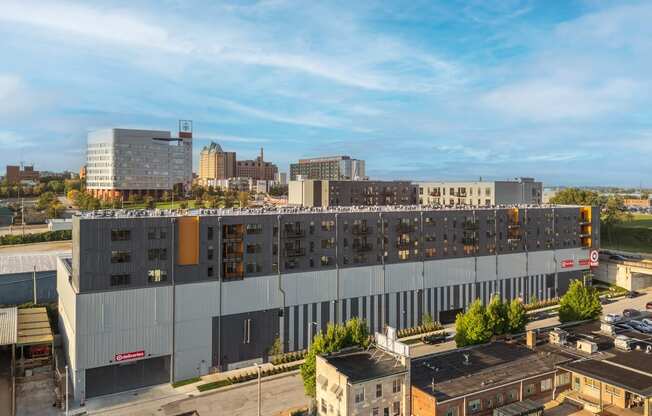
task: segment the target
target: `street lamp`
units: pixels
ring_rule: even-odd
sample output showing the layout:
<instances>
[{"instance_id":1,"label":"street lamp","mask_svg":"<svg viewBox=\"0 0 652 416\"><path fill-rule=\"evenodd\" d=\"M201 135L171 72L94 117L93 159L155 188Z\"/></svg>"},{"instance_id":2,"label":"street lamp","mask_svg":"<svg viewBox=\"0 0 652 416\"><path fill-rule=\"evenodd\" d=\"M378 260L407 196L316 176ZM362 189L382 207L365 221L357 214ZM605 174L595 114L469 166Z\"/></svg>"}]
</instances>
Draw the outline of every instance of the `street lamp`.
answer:
<instances>
[{"instance_id":1,"label":"street lamp","mask_svg":"<svg viewBox=\"0 0 652 416\"><path fill-rule=\"evenodd\" d=\"M258 375L258 390L257 409L257 416L261 416L261 369L259 364L258 363L254 363L255 368L256 367Z\"/></svg>"},{"instance_id":2,"label":"street lamp","mask_svg":"<svg viewBox=\"0 0 652 416\"><path fill-rule=\"evenodd\" d=\"M317 328L318 324L317 322L310 322L309 325L309 330L308 345L309 348L311 344L313 337L313 329L312 331L313 325Z\"/></svg>"}]
</instances>

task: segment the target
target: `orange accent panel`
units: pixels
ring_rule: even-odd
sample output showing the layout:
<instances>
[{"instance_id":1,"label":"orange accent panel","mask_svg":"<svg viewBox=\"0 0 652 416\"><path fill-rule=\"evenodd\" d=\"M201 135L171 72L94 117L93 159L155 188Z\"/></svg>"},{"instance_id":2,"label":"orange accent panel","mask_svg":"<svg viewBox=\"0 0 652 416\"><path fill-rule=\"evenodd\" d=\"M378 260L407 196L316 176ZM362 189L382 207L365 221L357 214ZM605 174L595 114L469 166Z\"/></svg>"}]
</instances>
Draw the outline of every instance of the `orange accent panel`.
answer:
<instances>
[{"instance_id":1,"label":"orange accent panel","mask_svg":"<svg viewBox=\"0 0 652 416\"><path fill-rule=\"evenodd\" d=\"M178 218L177 259L177 265L197 265L199 262L199 216L187 216Z\"/></svg>"}]
</instances>

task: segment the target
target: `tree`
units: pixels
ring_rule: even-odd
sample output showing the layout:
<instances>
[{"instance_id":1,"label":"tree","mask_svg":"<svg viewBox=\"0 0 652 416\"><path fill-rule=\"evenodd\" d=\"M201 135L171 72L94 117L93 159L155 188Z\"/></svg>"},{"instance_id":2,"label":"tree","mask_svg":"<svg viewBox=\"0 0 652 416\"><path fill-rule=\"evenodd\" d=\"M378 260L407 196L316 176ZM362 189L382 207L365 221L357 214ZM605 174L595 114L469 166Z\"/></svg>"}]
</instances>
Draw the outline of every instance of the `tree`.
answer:
<instances>
[{"instance_id":1,"label":"tree","mask_svg":"<svg viewBox=\"0 0 652 416\"><path fill-rule=\"evenodd\" d=\"M304 363L301 367L301 373L306 394L311 397L315 397L316 377L316 356L321 354L338 351L344 348L356 346L366 348L369 343L369 337L368 328L366 322L357 318L352 318L344 324L329 324L325 333L321 331L314 336L313 341L306 355Z\"/></svg>"},{"instance_id":2,"label":"tree","mask_svg":"<svg viewBox=\"0 0 652 416\"><path fill-rule=\"evenodd\" d=\"M458 347L480 344L487 342L491 337L494 334L489 326L488 318L485 308L480 299L476 299L468 308L466 312L458 314L456 320L456 333L455 340Z\"/></svg>"},{"instance_id":3,"label":"tree","mask_svg":"<svg viewBox=\"0 0 652 416\"><path fill-rule=\"evenodd\" d=\"M601 205L600 195L597 192L575 188L567 188L559 191L550 199L550 202L554 204L569 205L586 205L597 206Z\"/></svg>"},{"instance_id":4,"label":"tree","mask_svg":"<svg viewBox=\"0 0 652 416\"><path fill-rule=\"evenodd\" d=\"M490 329L494 335L501 335L507 332L508 328L508 316L507 305L503 303L502 298L498 295L494 295L491 300L486 309L489 330Z\"/></svg>"},{"instance_id":5,"label":"tree","mask_svg":"<svg viewBox=\"0 0 652 416\"><path fill-rule=\"evenodd\" d=\"M506 331L512 334L519 333L524 331L528 320L527 315L524 304L518 299L513 299L506 307L507 316L506 317Z\"/></svg>"},{"instance_id":6,"label":"tree","mask_svg":"<svg viewBox=\"0 0 652 416\"><path fill-rule=\"evenodd\" d=\"M179 208L182 209L186 209L188 208L188 204L187 201L181 201L179 204Z\"/></svg>"},{"instance_id":7,"label":"tree","mask_svg":"<svg viewBox=\"0 0 652 416\"><path fill-rule=\"evenodd\" d=\"M55 218L59 218L64 209L64 207L60 202L58 199L54 199L47 208L46 210L46 214L47 218L51 219Z\"/></svg>"},{"instance_id":8,"label":"tree","mask_svg":"<svg viewBox=\"0 0 652 416\"><path fill-rule=\"evenodd\" d=\"M249 193L247 192L239 192L238 195L238 200L240 208L244 208L248 206L249 200Z\"/></svg>"},{"instance_id":9,"label":"tree","mask_svg":"<svg viewBox=\"0 0 652 416\"><path fill-rule=\"evenodd\" d=\"M434 325L434 321L432 317L429 313L424 313L422 317L422 325L426 326L430 326Z\"/></svg>"},{"instance_id":10,"label":"tree","mask_svg":"<svg viewBox=\"0 0 652 416\"><path fill-rule=\"evenodd\" d=\"M141 202L141 200L142 200L140 195L136 193L131 193L128 198L128 201L133 204Z\"/></svg>"},{"instance_id":11,"label":"tree","mask_svg":"<svg viewBox=\"0 0 652 416\"><path fill-rule=\"evenodd\" d=\"M148 195L144 199L145 207L149 209L153 209L155 206L154 198L153 197Z\"/></svg>"},{"instance_id":12,"label":"tree","mask_svg":"<svg viewBox=\"0 0 652 416\"><path fill-rule=\"evenodd\" d=\"M76 202L78 198L80 192L79 191L74 189L70 189L66 194L67 199L73 203L76 204Z\"/></svg>"},{"instance_id":13,"label":"tree","mask_svg":"<svg viewBox=\"0 0 652 416\"><path fill-rule=\"evenodd\" d=\"M560 299L559 308L559 320L563 323L597 318L602 312L602 307L598 293L593 287L587 286L580 280L573 280L570 284L569 288L565 295Z\"/></svg>"},{"instance_id":14,"label":"tree","mask_svg":"<svg viewBox=\"0 0 652 416\"><path fill-rule=\"evenodd\" d=\"M620 224L626 220L631 220L632 214L626 211L624 204L624 200L619 196L610 196L606 201L602 209L601 220L601 227L606 233L609 241L613 243L613 229L619 224Z\"/></svg>"},{"instance_id":15,"label":"tree","mask_svg":"<svg viewBox=\"0 0 652 416\"><path fill-rule=\"evenodd\" d=\"M48 208L56 198L56 196L51 192L46 192L42 194L41 194L38 199L36 205L37 209L42 211Z\"/></svg>"}]
</instances>

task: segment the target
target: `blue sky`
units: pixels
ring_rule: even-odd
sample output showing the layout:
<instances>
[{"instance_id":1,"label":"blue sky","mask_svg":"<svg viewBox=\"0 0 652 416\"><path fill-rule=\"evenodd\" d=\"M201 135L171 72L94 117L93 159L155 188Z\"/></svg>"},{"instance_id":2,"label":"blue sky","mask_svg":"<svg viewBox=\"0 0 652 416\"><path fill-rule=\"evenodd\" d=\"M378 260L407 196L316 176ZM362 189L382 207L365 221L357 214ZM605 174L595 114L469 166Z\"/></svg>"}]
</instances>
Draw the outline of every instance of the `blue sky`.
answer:
<instances>
[{"instance_id":1,"label":"blue sky","mask_svg":"<svg viewBox=\"0 0 652 416\"><path fill-rule=\"evenodd\" d=\"M195 153L212 138L242 159L256 156L259 146L282 170L299 157L340 154L366 159L368 174L377 179L465 179L534 176L550 184L652 186L652 2L598 1L342 1L324 2L277 0L227 2L155 1L92 2L0 0L0 166L22 160L47 170L77 169L84 162L87 131L108 126L175 130L178 118L194 119Z\"/></svg>"}]
</instances>

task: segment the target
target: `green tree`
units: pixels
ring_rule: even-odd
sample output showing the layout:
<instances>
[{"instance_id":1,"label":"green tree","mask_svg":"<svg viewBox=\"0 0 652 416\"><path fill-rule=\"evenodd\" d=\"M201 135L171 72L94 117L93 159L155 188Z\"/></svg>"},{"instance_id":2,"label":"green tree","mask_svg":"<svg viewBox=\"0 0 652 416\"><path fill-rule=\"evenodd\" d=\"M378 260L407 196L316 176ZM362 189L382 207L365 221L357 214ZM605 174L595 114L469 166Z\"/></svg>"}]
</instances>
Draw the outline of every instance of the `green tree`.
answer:
<instances>
[{"instance_id":1,"label":"green tree","mask_svg":"<svg viewBox=\"0 0 652 416\"><path fill-rule=\"evenodd\" d=\"M179 208L182 209L186 209L188 208L188 204L187 201L181 201L179 204Z\"/></svg>"},{"instance_id":2,"label":"green tree","mask_svg":"<svg viewBox=\"0 0 652 416\"><path fill-rule=\"evenodd\" d=\"M632 214L627 211L624 205L624 200L619 196L610 196L606 201L602 209L601 220L601 225L602 231L606 233L609 241L613 243L614 229L616 226L627 220L631 220Z\"/></svg>"},{"instance_id":3,"label":"green tree","mask_svg":"<svg viewBox=\"0 0 652 416\"><path fill-rule=\"evenodd\" d=\"M524 304L518 299L513 299L506 307L507 316L506 317L506 328L507 332L514 334L519 333L524 331L528 320L527 315Z\"/></svg>"},{"instance_id":4,"label":"green tree","mask_svg":"<svg viewBox=\"0 0 652 416\"><path fill-rule=\"evenodd\" d=\"M424 313L422 317L422 325L426 326L430 326L434 325L434 321L432 317L429 313Z\"/></svg>"},{"instance_id":5,"label":"green tree","mask_svg":"<svg viewBox=\"0 0 652 416\"><path fill-rule=\"evenodd\" d=\"M486 310L480 299L476 299L468 308L466 312L458 314L456 320L456 333L455 340L458 347L480 344L487 342L493 334L492 330L489 326L489 322Z\"/></svg>"},{"instance_id":6,"label":"green tree","mask_svg":"<svg viewBox=\"0 0 652 416\"><path fill-rule=\"evenodd\" d=\"M560 299L559 308L559 320L563 323L597 318L603 312L598 293L593 287L587 286L580 280L573 280L570 284L569 288L565 295Z\"/></svg>"},{"instance_id":7,"label":"green tree","mask_svg":"<svg viewBox=\"0 0 652 416\"><path fill-rule=\"evenodd\" d=\"M508 328L508 316L507 305L503 303L502 298L498 295L494 295L488 305L486 311L489 329L496 335L501 335L507 332Z\"/></svg>"},{"instance_id":8,"label":"green tree","mask_svg":"<svg viewBox=\"0 0 652 416\"><path fill-rule=\"evenodd\" d=\"M315 397L316 377L315 373L316 369L316 356L324 353L335 352L347 347L358 346L364 348L368 347L369 339L368 328L366 322L357 318L353 318L344 324L329 324L325 333L320 332L316 334L310 347L306 355L304 363L301 367L301 373L306 394L311 397Z\"/></svg>"},{"instance_id":9,"label":"green tree","mask_svg":"<svg viewBox=\"0 0 652 416\"><path fill-rule=\"evenodd\" d=\"M42 211L48 208L56 198L56 196L51 192L46 192L42 194L41 194L38 199L36 205L37 209Z\"/></svg>"},{"instance_id":10,"label":"green tree","mask_svg":"<svg viewBox=\"0 0 652 416\"><path fill-rule=\"evenodd\" d=\"M59 218L64 209L64 206L60 203L58 199L54 199L47 208L46 211L46 215L48 219L52 219Z\"/></svg>"},{"instance_id":11,"label":"green tree","mask_svg":"<svg viewBox=\"0 0 652 416\"><path fill-rule=\"evenodd\" d=\"M145 207L149 209L153 209L155 206L154 198L153 197L148 195L144 199Z\"/></svg>"},{"instance_id":12,"label":"green tree","mask_svg":"<svg viewBox=\"0 0 652 416\"><path fill-rule=\"evenodd\" d=\"M245 208L248 206L249 202L249 198L250 196L248 192L239 192L238 195L238 199L239 205L241 208Z\"/></svg>"},{"instance_id":13,"label":"green tree","mask_svg":"<svg viewBox=\"0 0 652 416\"><path fill-rule=\"evenodd\" d=\"M565 205L587 205L596 206L601 205L600 197L598 193L593 191L585 190L578 188L567 188L558 191L550 200L551 203Z\"/></svg>"}]
</instances>

